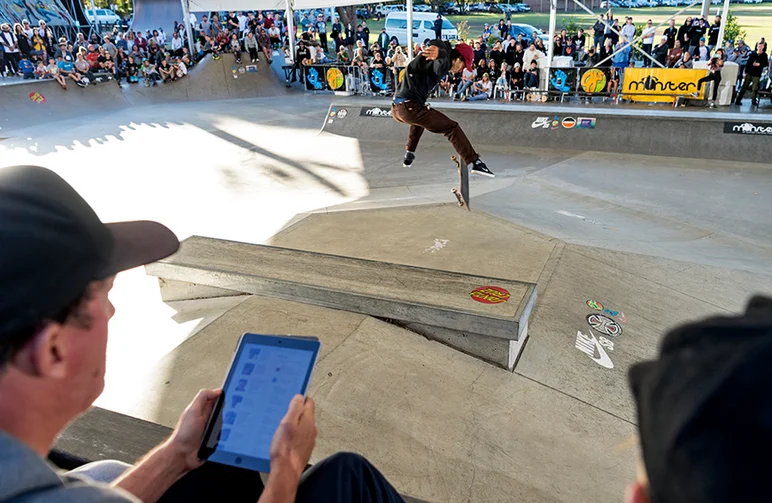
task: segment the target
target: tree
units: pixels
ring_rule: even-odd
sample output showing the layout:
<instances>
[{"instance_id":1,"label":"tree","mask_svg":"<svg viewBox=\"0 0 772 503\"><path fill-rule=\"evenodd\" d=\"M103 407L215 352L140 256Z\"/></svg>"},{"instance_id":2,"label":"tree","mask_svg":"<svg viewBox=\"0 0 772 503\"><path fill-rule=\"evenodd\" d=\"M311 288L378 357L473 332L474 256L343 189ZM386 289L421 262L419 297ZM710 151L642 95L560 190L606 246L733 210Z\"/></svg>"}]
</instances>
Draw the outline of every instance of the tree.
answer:
<instances>
[{"instance_id":1,"label":"tree","mask_svg":"<svg viewBox=\"0 0 772 503\"><path fill-rule=\"evenodd\" d=\"M340 19L342 26L345 27L350 23L352 27L356 27L358 23L356 12L356 6L351 6L341 7L337 7L336 11Z\"/></svg>"},{"instance_id":2,"label":"tree","mask_svg":"<svg viewBox=\"0 0 772 503\"><path fill-rule=\"evenodd\" d=\"M745 39L747 35L746 31L739 25L736 17L729 11L727 14L724 36L724 41L731 41L735 42L739 39Z\"/></svg>"}]
</instances>

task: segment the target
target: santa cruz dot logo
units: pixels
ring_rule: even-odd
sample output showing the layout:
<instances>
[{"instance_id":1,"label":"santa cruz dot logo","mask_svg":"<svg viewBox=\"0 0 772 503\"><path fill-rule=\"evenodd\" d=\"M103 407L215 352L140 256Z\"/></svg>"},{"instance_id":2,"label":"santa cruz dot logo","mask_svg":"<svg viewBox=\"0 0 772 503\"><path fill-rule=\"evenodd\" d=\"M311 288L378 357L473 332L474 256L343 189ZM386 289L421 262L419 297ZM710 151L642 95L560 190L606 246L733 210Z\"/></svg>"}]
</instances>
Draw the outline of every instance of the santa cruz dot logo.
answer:
<instances>
[{"instance_id":1,"label":"santa cruz dot logo","mask_svg":"<svg viewBox=\"0 0 772 503\"><path fill-rule=\"evenodd\" d=\"M506 289L494 286L484 286L476 289L471 292L470 295L475 301L488 304L496 304L508 301L511 295Z\"/></svg>"}]
</instances>

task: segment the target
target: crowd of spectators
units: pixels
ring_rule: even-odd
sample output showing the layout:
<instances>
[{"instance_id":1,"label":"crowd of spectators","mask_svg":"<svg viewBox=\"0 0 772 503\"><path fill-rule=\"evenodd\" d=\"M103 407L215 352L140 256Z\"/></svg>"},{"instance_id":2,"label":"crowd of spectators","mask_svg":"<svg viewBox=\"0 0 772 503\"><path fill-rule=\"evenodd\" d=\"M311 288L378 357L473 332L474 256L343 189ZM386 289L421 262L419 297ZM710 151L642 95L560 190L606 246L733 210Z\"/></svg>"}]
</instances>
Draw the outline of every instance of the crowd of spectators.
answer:
<instances>
[{"instance_id":1,"label":"crowd of spectators","mask_svg":"<svg viewBox=\"0 0 772 503\"><path fill-rule=\"evenodd\" d=\"M162 29L143 32L129 30L123 33L114 28L113 33L101 37L93 32L88 39L83 33L78 33L73 41L63 37L56 38L42 20L34 30L26 20L12 28L7 24L0 26L0 41L4 56L0 61L0 75L5 76L18 75L25 80L54 79L66 90L69 80L81 87L108 81L133 83L144 81L145 86L156 85L158 81L170 82L183 78L196 63L198 55L189 53L183 39L184 25L177 25L169 41Z\"/></svg>"}]
</instances>

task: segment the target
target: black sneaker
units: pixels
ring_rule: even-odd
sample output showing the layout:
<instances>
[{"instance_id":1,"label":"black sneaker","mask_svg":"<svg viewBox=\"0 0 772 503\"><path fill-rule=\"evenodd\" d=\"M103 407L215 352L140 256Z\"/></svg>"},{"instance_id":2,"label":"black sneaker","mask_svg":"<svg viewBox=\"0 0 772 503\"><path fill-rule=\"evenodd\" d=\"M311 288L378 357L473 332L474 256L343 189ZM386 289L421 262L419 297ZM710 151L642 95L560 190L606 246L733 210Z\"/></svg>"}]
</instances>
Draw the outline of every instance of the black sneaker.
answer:
<instances>
[{"instance_id":1,"label":"black sneaker","mask_svg":"<svg viewBox=\"0 0 772 503\"><path fill-rule=\"evenodd\" d=\"M471 173L474 174L485 176L493 178L495 175L485 164L480 158L472 164Z\"/></svg>"},{"instance_id":2,"label":"black sneaker","mask_svg":"<svg viewBox=\"0 0 772 503\"><path fill-rule=\"evenodd\" d=\"M415 159L415 155L413 152L407 151L406 150L403 162L403 167L411 167Z\"/></svg>"}]
</instances>

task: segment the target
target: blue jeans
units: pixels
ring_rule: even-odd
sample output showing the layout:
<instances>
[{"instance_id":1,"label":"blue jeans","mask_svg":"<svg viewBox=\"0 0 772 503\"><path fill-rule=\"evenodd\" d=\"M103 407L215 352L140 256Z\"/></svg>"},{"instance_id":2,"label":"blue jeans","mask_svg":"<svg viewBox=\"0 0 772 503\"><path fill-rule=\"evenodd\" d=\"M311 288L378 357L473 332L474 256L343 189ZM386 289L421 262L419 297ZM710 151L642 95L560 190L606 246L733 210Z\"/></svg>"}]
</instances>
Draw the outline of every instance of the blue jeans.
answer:
<instances>
[{"instance_id":1,"label":"blue jeans","mask_svg":"<svg viewBox=\"0 0 772 503\"><path fill-rule=\"evenodd\" d=\"M481 100L485 100L489 99L489 98L488 94L484 92L480 92L473 95L468 98L471 101Z\"/></svg>"},{"instance_id":2,"label":"blue jeans","mask_svg":"<svg viewBox=\"0 0 772 503\"><path fill-rule=\"evenodd\" d=\"M467 89L473 85L473 81L463 81L459 86L455 94L456 96L461 97Z\"/></svg>"}]
</instances>

